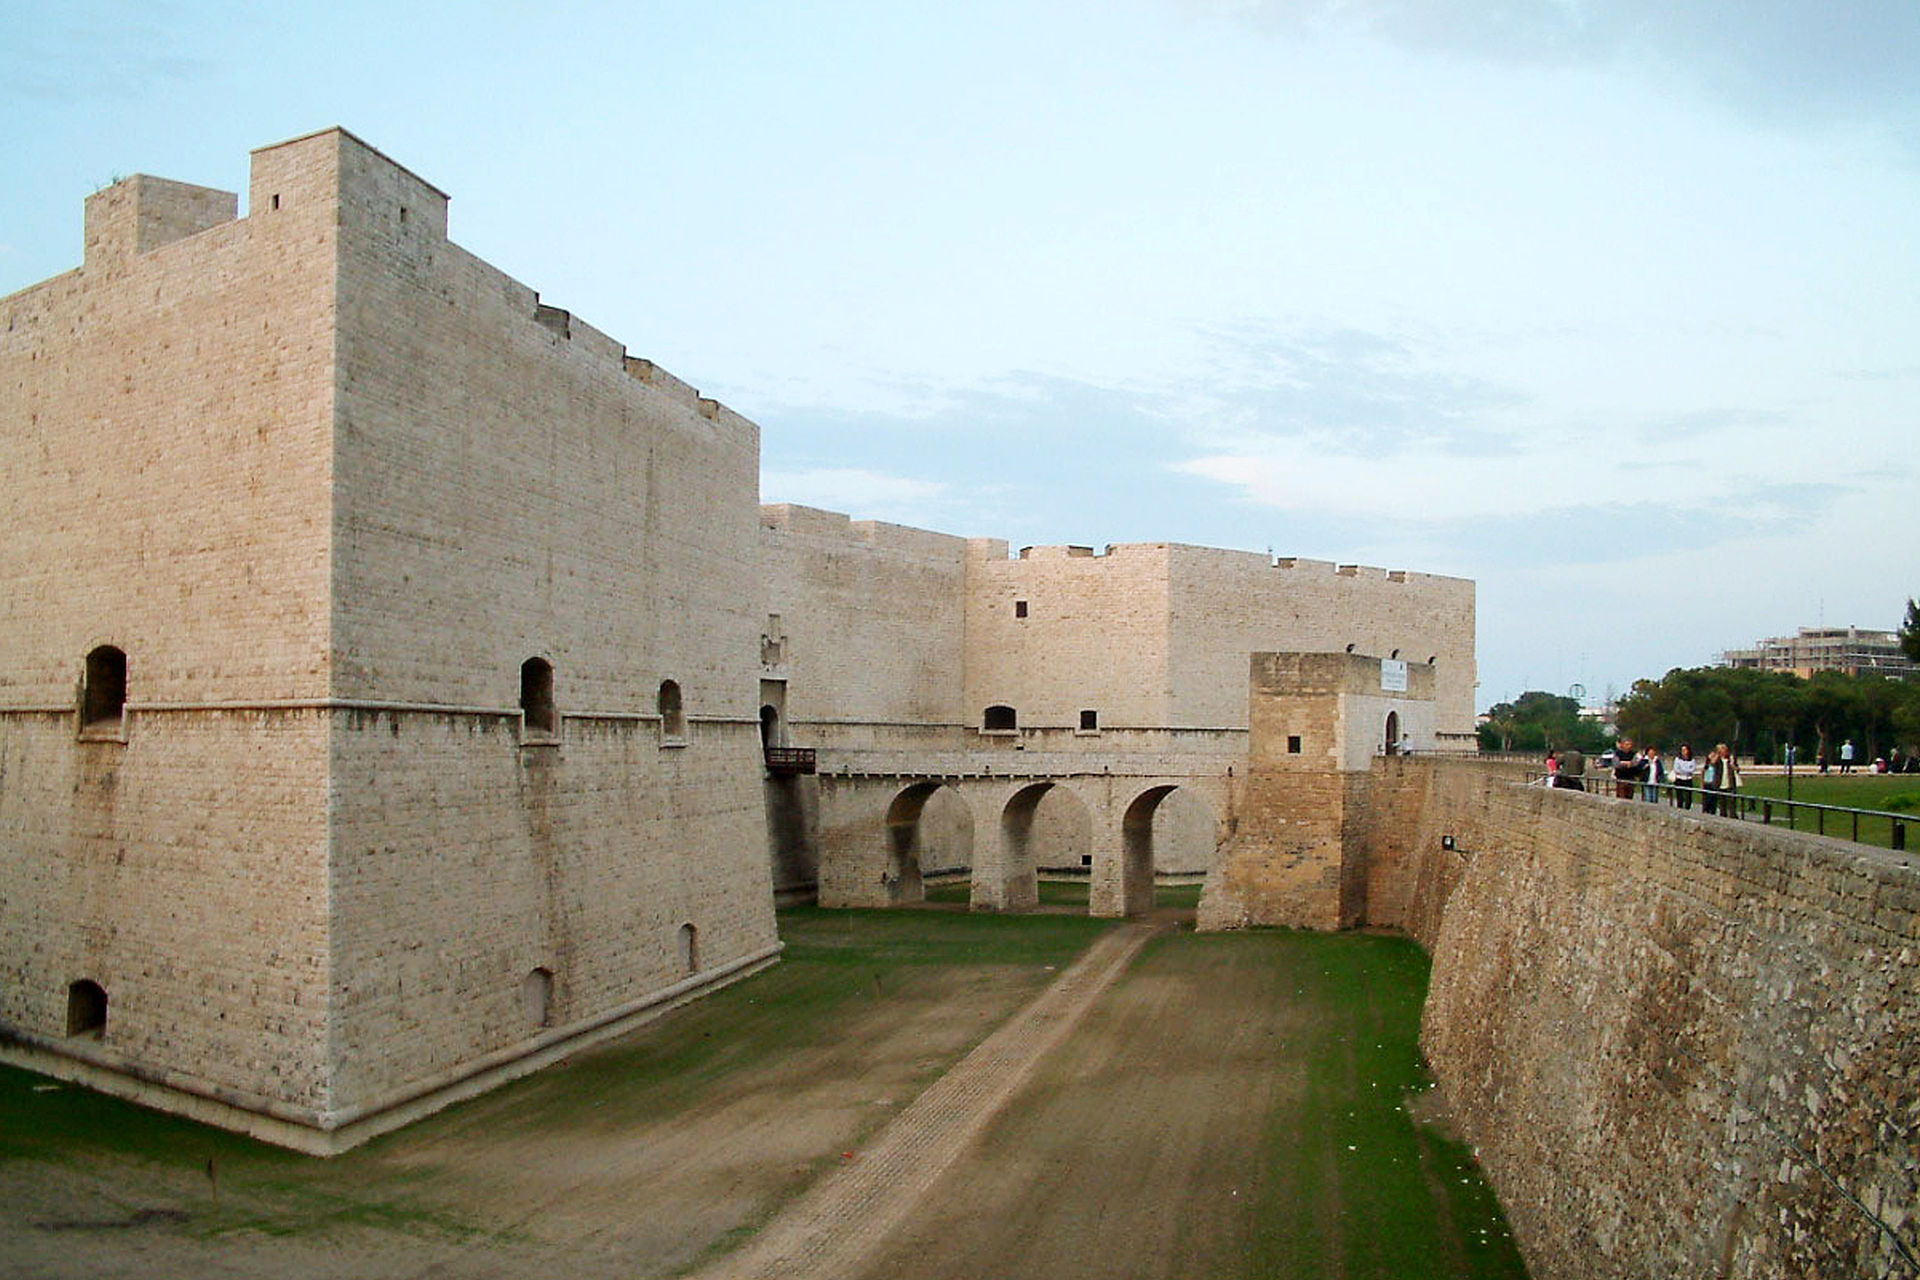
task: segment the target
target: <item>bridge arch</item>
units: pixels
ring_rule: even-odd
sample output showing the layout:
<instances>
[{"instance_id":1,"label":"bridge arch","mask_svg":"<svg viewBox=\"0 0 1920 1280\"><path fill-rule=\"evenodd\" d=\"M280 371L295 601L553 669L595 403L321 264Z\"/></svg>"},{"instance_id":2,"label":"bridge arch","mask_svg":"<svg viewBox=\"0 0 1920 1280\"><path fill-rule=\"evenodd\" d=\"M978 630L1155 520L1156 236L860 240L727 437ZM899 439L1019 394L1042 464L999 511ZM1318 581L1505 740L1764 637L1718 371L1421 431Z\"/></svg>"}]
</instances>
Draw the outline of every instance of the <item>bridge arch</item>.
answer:
<instances>
[{"instance_id":1,"label":"bridge arch","mask_svg":"<svg viewBox=\"0 0 1920 1280\"><path fill-rule=\"evenodd\" d=\"M1218 839L1218 823L1207 800L1197 790L1174 783L1157 783L1138 792L1126 805L1119 824L1120 846L1116 877L1110 874L1095 906L1096 913L1132 916L1151 911L1155 902L1156 870L1164 861L1172 869L1203 872L1211 866ZM1180 843L1204 844L1204 848L1180 849Z\"/></svg>"},{"instance_id":2,"label":"bridge arch","mask_svg":"<svg viewBox=\"0 0 1920 1280\"><path fill-rule=\"evenodd\" d=\"M905 787L894 796L886 812L887 864L881 873L889 905L898 905L925 901L924 876L931 871L972 867L972 810L956 788L938 780L925 780Z\"/></svg>"}]
</instances>

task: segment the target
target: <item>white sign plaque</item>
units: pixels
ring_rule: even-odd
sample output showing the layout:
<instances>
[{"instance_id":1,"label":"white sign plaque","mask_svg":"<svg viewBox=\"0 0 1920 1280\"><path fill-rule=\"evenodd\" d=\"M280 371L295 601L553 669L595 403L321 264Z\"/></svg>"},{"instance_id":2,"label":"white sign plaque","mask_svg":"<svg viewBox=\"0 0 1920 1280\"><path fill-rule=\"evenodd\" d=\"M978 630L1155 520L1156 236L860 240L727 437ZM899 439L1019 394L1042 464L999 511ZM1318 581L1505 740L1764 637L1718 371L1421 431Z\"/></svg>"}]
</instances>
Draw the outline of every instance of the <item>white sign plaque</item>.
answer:
<instances>
[{"instance_id":1,"label":"white sign plaque","mask_svg":"<svg viewBox=\"0 0 1920 1280\"><path fill-rule=\"evenodd\" d=\"M1405 660L1383 659L1381 663L1381 690L1387 692L1406 692L1408 688L1408 664Z\"/></svg>"}]
</instances>

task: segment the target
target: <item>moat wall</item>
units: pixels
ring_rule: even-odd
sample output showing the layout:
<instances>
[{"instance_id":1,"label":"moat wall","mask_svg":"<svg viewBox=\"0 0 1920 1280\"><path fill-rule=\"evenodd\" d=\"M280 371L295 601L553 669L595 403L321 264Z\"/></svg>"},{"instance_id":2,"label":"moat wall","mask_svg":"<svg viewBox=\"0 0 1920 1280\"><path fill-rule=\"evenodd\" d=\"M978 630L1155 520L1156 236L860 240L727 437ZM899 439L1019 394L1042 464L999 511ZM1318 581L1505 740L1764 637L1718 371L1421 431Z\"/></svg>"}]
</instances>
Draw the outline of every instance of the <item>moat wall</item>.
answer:
<instances>
[{"instance_id":1,"label":"moat wall","mask_svg":"<svg viewBox=\"0 0 1920 1280\"><path fill-rule=\"evenodd\" d=\"M1379 760L1356 821L1369 852L1369 921L1406 928L1430 948L1434 968L1421 1039L1460 1134L1473 1145L1502 1199L1535 1277L1914 1277L1920 1234L1920 870L1910 856L1652 806L1521 785L1511 772L1459 760Z\"/></svg>"}]
</instances>

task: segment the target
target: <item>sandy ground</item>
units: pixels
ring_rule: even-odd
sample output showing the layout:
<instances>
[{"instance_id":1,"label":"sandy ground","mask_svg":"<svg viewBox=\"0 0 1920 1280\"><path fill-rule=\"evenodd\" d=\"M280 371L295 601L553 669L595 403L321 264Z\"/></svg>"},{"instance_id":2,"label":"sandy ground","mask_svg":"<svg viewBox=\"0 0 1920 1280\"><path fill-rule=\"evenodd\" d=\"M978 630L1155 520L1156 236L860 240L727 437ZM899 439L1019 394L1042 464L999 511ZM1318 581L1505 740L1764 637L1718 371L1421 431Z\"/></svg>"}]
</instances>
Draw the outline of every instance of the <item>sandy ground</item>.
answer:
<instances>
[{"instance_id":1,"label":"sandy ground","mask_svg":"<svg viewBox=\"0 0 1920 1280\"><path fill-rule=\"evenodd\" d=\"M592 1054L331 1161L284 1160L220 1173L217 1189L200 1163L111 1154L0 1161L0 1275L35 1277L351 1277L672 1276L726 1266L735 1248L806 1203L801 1193L880 1142L902 1111L992 1032L1029 1007L1058 975L1015 966L982 965L909 971L876 999L843 1008L811 1045L637 1099L566 1092L560 1074L596 1070ZM1312 1104L1306 1065L1288 1049L1308 1036L1289 977L1244 944L1194 959L1195 935L1162 936L1094 998L972 1135L857 1272L872 1280L903 1278L1402 1274L1346 1266L1275 1270L1271 1233L1274 1204L1293 1205L1309 1233L1346 1213L1338 1178L1292 1187L1273 1146L1291 1108ZM1455 1242L1434 1253L1434 1275L1471 1275ZM1328 1148L1308 1170L1332 1166L1332 1131L1303 1139ZM753 1036L751 1017L700 1034Z\"/></svg>"}]
</instances>

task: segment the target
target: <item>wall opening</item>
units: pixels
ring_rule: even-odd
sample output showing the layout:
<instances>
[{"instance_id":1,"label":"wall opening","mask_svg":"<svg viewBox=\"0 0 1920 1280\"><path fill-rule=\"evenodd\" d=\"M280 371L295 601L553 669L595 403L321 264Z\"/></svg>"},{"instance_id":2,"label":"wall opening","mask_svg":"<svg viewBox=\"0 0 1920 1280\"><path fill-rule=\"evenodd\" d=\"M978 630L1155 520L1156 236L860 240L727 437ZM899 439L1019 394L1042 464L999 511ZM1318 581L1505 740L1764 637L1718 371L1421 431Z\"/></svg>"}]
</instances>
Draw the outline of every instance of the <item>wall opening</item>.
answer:
<instances>
[{"instance_id":1,"label":"wall opening","mask_svg":"<svg viewBox=\"0 0 1920 1280\"><path fill-rule=\"evenodd\" d=\"M1083 732L1094 732L1098 731L1099 726L1097 709L1082 709L1079 713L1079 729Z\"/></svg>"},{"instance_id":2,"label":"wall opening","mask_svg":"<svg viewBox=\"0 0 1920 1280\"><path fill-rule=\"evenodd\" d=\"M686 739L686 722L680 686L672 678L661 682L657 696L657 710L660 718L662 739L668 743L684 743Z\"/></svg>"},{"instance_id":3,"label":"wall opening","mask_svg":"<svg viewBox=\"0 0 1920 1280\"><path fill-rule=\"evenodd\" d=\"M1055 784L1042 783L1022 789L1012 797L1002 811L1000 821L1002 858L999 909L1007 911L1030 910L1039 903L1037 868L1033 846L1033 830L1040 801Z\"/></svg>"},{"instance_id":4,"label":"wall opening","mask_svg":"<svg viewBox=\"0 0 1920 1280\"><path fill-rule=\"evenodd\" d=\"M557 720L553 692L553 670L551 664L541 658L536 657L525 660L521 669L520 706L526 731L529 735L551 737L557 733Z\"/></svg>"},{"instance_id":5,"label":"wall opening","mask_svg":"<svg viewBox=\"0 0 1920 1280\"><path fill-rule=\"evenodd\" d=\"M1383 754L1392 755L1397 753L1399 749L1400 731L1400 723L1397 711L1389 711L1386 718L1384 731L1385 735Z\"/></svg>"},{"instance_id":6,"label":"wall opening","mask_svg":"<svg viewBox=\"0 0 1920 1280\"><path fill-rule=\"evenodd\" d=\"M893 797L886 816L887 860L880 873L887 906L922 902L931 897L942 901L973 902L973 821L971 809L952 786L925 782L911 785Z\"/></svg>"},{"instance_id":7,"label":"wall opening","mask_svg":"<svg viewBox=\"0 0 1920 1280\"><path fill-rule=\"evenodd\" d=\"M1288 735L1286 749L1289 754L1301 754L1303 747L1302 735Z\"/></svg>"},{"instance_id":8,"label":"wall opening","mask_svg":"<svg viewBox=\"0 0 1920 1280\"><path fill-rule=\"evenodd\" d=\"M1014 603L1014 613L1016 618L1024 618L1028 617L1028 602L1024 600L1016 600Z\"/></svg>"},{"instance_id":9,"label":"wall opening","mask_svg":"<svg viewBox=\"0 0 1920 1280\"><path fill-rule=\"evenodd\" d=\"M678 945L680 962L685 972L690 975L699 972L698 940L696 926L689 922L681 925L678 931Z\"/></svg>"},{"instance_id":10,"label":"wall opening","mask_svg":"<svg viewBox=\"0 0 1920 1280\"><path fill-rule=\"evenodd\" d=\"M526 975L521 988L523 1012L529 1026L546 1027L551 1025L552 1015L553 975L546 967L537 967Z\"/></svg>"},{"instance_id":11,"label":"wall opening","mask_svg":"<svg viewBox=\"0 0 1920 1280\"><path fill-rule=\"evenodd\" d=\"M1017 713L1013 707L1004 705L994 705L986 708L983 715L983 730L991 732L1011 732L1017 730Z\"/></svg>"},{"instance_id":12,"label":"wall opening","mask_svg":"<svg viewBox=\"0 0 1920 1280\"><path fill-rule=\"evenodd\" d=\"M760 710L760 718L761 736L763 748L780 745L778 736L779 728L779 718L777 710L772 705L763 705Z\"/></svg>"},{"instance_id":13,"label":"wall opening","mask_svg":"<svg viewBox=\"0 0 1920 1280\"><path fill-rule=\"evenodd\" d=\"M94 981L83 979L70 984L68 991L66 1033L68 1037L102 1037L106 1028L108 997L104 988Z\"/></svg>"},{"instance_id":14,"label":"wall opening","mask_svg":"<svg viewBox=\"0 0 1920 1280\"><path fill-rule=\"evenodd\" d=\"M127 694L127 661L123 651L111 645L101 645L86 655L81 704L81 724L83 729L116 730L121 726Z\"/></svg>"}]
</instances>

